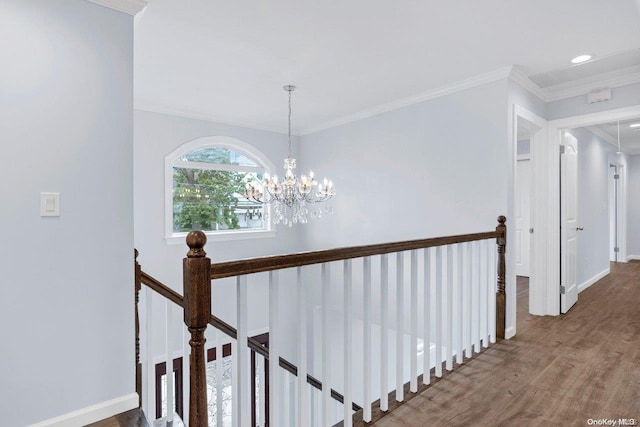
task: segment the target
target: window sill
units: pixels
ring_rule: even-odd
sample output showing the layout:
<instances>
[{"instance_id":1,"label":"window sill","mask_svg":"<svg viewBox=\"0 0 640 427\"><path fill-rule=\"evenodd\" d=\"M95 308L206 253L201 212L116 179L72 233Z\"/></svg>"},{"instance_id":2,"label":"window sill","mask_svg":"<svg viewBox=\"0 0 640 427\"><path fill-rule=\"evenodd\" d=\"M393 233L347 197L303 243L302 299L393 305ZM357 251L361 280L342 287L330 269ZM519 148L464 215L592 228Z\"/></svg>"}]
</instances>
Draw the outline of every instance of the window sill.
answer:
<instances>
[{"instance_id":1,"label":"window sill","mask_svg":"<svg viewBox=\"0 0 640 427\"><path fill-rule=\"evenodd\" d=\"M276 232L272 230L257 230L253 231L231 231L205 232L208 242L242 240L262 238L268 238L275 237ZM185 232L183 233L175 233L168 237L165 237L165 243L168 245L178 245L180 244L186 246L186 237L189 233Z\"/></svg>"}]
</instances>

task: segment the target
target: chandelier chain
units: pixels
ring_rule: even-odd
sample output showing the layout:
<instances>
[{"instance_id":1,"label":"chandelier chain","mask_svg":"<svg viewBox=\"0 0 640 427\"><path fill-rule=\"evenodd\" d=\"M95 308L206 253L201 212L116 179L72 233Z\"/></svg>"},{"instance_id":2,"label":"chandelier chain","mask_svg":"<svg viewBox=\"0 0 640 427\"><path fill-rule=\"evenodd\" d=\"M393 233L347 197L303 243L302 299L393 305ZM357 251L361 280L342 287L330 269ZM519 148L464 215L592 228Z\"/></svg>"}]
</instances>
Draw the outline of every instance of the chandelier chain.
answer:
<instances>
[{"instance_id":1,"label":"chandelier chain","mask_svg":"<svg viewBox=\"0 0 640 427\"><path fill-rule=\"evenodd\" d=\"M291 145L292 147L291 138L291 127L292 113L291 100L292 94L292 90L288 90L288 158L292 158L291 151Z\"/></svg>"}]
</instances>

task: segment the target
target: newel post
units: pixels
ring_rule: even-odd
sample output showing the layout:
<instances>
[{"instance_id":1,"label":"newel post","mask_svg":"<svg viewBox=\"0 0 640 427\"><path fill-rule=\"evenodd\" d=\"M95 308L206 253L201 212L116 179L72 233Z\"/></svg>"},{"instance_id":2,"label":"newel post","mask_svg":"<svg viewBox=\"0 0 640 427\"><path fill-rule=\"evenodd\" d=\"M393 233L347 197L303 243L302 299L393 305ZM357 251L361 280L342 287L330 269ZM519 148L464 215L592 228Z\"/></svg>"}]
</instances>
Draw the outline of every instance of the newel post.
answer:
<instances>
[{"instance_id":1,"label":"newel post","mask_svg":"<svg viewBox=\"0 0 640 427\"><path fill-rule=\"evenodd\" d=\"M206 427L208 423L205 346L205 332L210 318L211 310L211 262L203 248L206 243L206 235L201 231L192 231L187 235L186 242L190 249L183 261L184 309L184 321L191 335L189 343L191 348L190 357L190 392L189 427Z\"/></svg>"},{"instance_id":2,"label":"newel post","mask_svg":"<svg viewBox=\"0 0 640 427\"><path fill-rule=\"evenodd\" d=\"M495 231L502 234L496 238L498 254L497 277L496 310L496 338L505 339L506 315L506 279L506 265L505 254L507 237L506 216L498 216L498 224Z\"/></svg>"},{"instance_id":3,"label":"newel post","mask_svg":"<svg viewBox=\"0 0 640 427\"><path fill-rule=\"evenodd\" d=\"M134 290L135 312L135 358L136 392L139 397L138 403L140 408L142 405L142 372L140 358L140 333L139 310L139 293L141 289L141 267L137 259L139 254L136 248L134 251Z\"/></svg>"}]
</instances>

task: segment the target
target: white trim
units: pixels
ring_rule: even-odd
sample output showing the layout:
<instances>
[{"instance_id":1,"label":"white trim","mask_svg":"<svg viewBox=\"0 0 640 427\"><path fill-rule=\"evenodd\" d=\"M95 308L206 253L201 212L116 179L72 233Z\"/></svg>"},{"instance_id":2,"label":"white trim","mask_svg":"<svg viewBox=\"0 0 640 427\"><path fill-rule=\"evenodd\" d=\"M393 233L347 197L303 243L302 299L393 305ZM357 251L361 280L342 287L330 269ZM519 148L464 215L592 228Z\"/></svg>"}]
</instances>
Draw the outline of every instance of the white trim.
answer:
<instances>
[{"instance_id":1,"label":"white trim","mask_svg":"<svg viewBox=\"0 0 640 427\"><path fill-rule=\"evenodd\" d=\"M210 122L225 126L233 126L242 127L248 129L277 133L286 135L287 131L286 128L280 128L263 126L248 122L240 121L204 113L200 113L182 109L169 107L155 104L151 102L137 101L134 101L134 110L142 111L179 117ZM300 132L292 128L292 136L300 136Z\"/></svg>"},{"instance_id":2,"label":"white trim","mask_svg":"<svg viewBox=\"0 0 640 427\"><path fill-rule=\"evenodd\" d=\"M603 140L613 145L617 148L617 140L596 126L590 126L586 127L587 130Z\"/></svg>"},{"instance_id":3,"label":"white trim","mask_svg":"<svg viewBox=\"0 0 640 427\"><path fill-rule=\"evenodd\" d=\"M236 138L224 136L208 136L195 139L181 145L164 157L165 164L164 173L164 198L165 242L169 245L184 244L187 233L173 233L173 201L171 195L173 191L173 167L176 160L194 150L208 146L223 147L242 154L255 161L269 172L275 171L274 165L266 155L251 145ZM265 224L265 228L257 230L215 231L205 232L209 241L221 241L275 237L275 231L269 219Z\"/></svg>"},{"instance_id":4,"label":"white trim","mask_svg":"<svg viewBox=\"0 0 640 427\"><path fill-rule=\"evenodd\" d=\"M580 293L597 282L601 279L610 274L610 269L608 266L606 269L599 273L582 283L578 285L578 293Z\"/></svg>"},{"instance_id":5,"label":"white trim","mask_svg":"<svg viewBox=\"0 0 640 427\"><path fill-rule=\"evenodd\" d=\"M100 421L138 407L139 398L137 393L132 393L127 395L97 404L37 423L31 425L28 427L81 427L94 422Z\"/></svg>"},{"instance_id":6,"label":"white trim","mask_svg":"<svg viewBox=\"0 0 640 427\"><path fill-rule=\"evenodd\" d=\"M640 255L628 255L626 258L627 262L629 261L636 260L640 260Z\"/></svg>"},{"instance_id":7,"label":"white trim","mask_svg":"<svg viewBox=\"0 0 640 427\"><path fill-rule=\"evenodd\" d=\"M640 83L640 66L634 66L564 83L544 88L540 87L527 76L518 68L514 66L509 76L509 78L545 102L551 102L576 96L585 95L592 90L602 88L614 88L636 83Z\"/></svg>"},{"instance_id":8,"label":"white trim","mask_svg":"<svg viewBox=\"0 0 640 427\"><path fill-rule=\"evenodd\" d=\"M112 9L132 15L135 15L144 9L148 5L148 0L87 0L87 1Z\"/></svg>"},{"instance_id":9,"label":"white trim","mask_svg":"<svg viewBox=\"0 0 640 427\"><path fill-rule=\"evenodd\" d=\"M515 213L515 178L517 159L517 135L518 119L524 119L539 129L531 134L530 155L531 163L531 227L535 228L535 233L531 235L529 303L529 313L536 315L543 315L548 314L546 308L546 290L544 283L546 272L545 256L546 244L544 227L545 213L541 203L546 187L546 176L545 163L542 158L547 141L547 120L516 104L512 105L512 122L510 150L512 156L509 167L509 189L507 217L513 217ZM507 250L507 270L509 272L506 285L515 287L515 259L511 251ZM512 325L515 334L515 320L511 321L511 317L516 315L515 307L518 302L514 290L507 299L508 325ZM508 233L507 247L512 247L515 243L515 233Z\"/></svg>"},{"instance_id":10,"label":"white trim","mask_svg":"<svg viewBox=\"0 0 640 427\"><path fill-rule=\"evenodd\" d=\"M524 88L542 100L548 103L549 97L548 92L529 79L518 67L514 66L511 71L509 78L510 79Z\"/></svg>"},{"instance_id":11,"label":"white trim","mask_svg":"<svg viewBox=\"0 0 640 427\"><path fill-rule=\"evenodd\" d=\"M515 336L515 327L509 327L505 329L505 339L509 339Z\"/></svg>"},{"instance_id":12,"label":"white trim","mask_svg":"<svg viewBox=\"0 0 640 427\"><path fill-rule=\"evenodd\" d=\"M547 94L547 102L549 102L581 95L585 95L591 91L596 89L607 88L613 88L623 86L640 82L640 66L634 66L622 69L561 84L545 88Z\"/></svg>"},{"instance_id":13,"label":"white trim","mask_svg":"<svg viewBox=\"0 0 640 427\"><path fill-rule=\"evenodd\" d=\"M208 242L221 241L243 240L275 237L277 233L273 230L241 230L225 231L211 231L205 232ZM178 244L186 245L186 237L188 233L185 232L181 233L173 233L173 235L169 237L165 237L165 241L167 245L180 245Z\"/></svg>"},{"instance_id":14,"label":"white trim","mask_svg":"<svg viewBox=\"0 0 640 427\"><path fill-rule=\"evenodd\" d=\"M459 81L434 89L387 103L317 125L303 127L300 132L301 135L306 135L352 122L363 119L383 113L395 110L418 103L448 95L464 90L494 82L509 77L512 70L511 65L491 72L482 74L463 80Z\"/></svg>"}]
</instances>

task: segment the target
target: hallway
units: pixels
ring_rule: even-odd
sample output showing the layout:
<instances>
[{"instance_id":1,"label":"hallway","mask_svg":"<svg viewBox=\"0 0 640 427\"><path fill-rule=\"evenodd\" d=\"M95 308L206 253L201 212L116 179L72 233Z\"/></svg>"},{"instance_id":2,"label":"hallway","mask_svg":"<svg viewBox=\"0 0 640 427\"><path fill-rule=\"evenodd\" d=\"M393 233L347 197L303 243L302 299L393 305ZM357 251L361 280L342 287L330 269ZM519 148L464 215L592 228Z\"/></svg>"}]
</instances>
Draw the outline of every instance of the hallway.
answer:
<instances>
[{"instance_id":1,"label":"hallway","mask_svg":"<svg viewBox=\"0 0 640 427\"><path fill-rule=\"evenodd\" d=\"M555 317L538 317L527 314L528 294L526 279L518 281L518 306L517 337L500 342L438 381L433 378L431 387L373 425L381 427L414 426L581 426L588 425L588 419L634 419L636 426L640 419L640 261L626 264L611 264L611 274L581 293L578 302L566 315Z\"/></svg>"}]
</instances>

